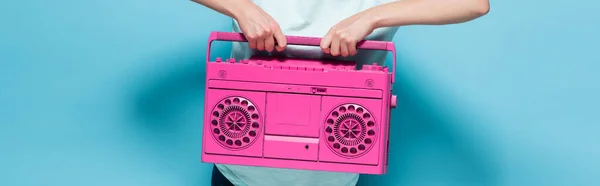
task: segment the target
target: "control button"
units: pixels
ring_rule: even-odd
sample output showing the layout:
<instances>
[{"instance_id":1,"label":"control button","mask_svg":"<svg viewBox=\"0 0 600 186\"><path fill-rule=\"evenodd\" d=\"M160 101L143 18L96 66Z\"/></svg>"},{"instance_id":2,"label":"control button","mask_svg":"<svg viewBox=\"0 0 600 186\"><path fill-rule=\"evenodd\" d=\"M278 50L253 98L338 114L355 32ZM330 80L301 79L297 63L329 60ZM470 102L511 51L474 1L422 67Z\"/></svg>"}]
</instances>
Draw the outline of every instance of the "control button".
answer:
<instances>
[{"instance_id":1,"label":"control button","mask_svg":"<svg viewBox=\"0 0 600 186\"><path fill-rule=\"evenodd\" d=\"M247 59L245 59L243 60L242 61L243 64L248 64L249 62L249 60Z\"/></svg>"},{"instance_id":2,"label":"control button","mask_svg":"<svg viewBox=\"0 0 600 186\"><path fill-rule=\"evenodd\" d=\"M371 64L373 65L364 65L362 66L362 70L369 71L378 71L387 72L389 70L388 67L384 66L380 66L376 63Z\"/></svg>"},{"instance_id":3,"label":"control button","mask_svg":"<svg viewBox=\"0 0 600 186\"><path fill-rule=\"evenodd\" d=\"M218 57L216 58L216 62L222 62L222 58Z\"/></svg>"},{"instance_id":4,"label":"control button","mask_svg":"<svg viewBox=\"0 0 600 186\"><path fill-rule=\"evenodd\" d=\"M383 71L384 67L383 66L379 66L375 61L373 64L372 62L372 69L370 70L377 71Z\"/></svg>"},{"instance_id":5,"label":"control button","mask_svg":"<svg viewBox=\"0 0 600 186\"><path fill-rule=\"evenodd\" d=\"M396 95L392 95L391 98L390 103L390 107L392 108L396 108L397 106L397 97Z\"/></svg>"},{"instance_id":6,"label":"control button","mask_svg":"<svg viewBox=\"0 0 600 186\"><path fill-rule=\"evenodd\" d=\"M235 58L230 58L229 61L231 63L235 63L236 62Z\"/></svg>"}]
</instances>

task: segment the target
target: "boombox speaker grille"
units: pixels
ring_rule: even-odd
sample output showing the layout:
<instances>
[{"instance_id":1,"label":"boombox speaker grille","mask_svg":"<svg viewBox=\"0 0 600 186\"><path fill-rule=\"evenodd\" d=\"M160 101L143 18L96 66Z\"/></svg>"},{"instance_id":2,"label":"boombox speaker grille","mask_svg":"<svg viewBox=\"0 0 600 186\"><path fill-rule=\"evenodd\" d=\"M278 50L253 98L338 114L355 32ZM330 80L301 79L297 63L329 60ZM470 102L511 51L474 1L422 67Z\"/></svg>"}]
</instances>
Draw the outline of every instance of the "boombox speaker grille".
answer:
<instances>
[{"instance_id":1,"label":"boombox speaker grille","mask_svg":"<svg viewBox=\"0 0 600 186\"><path fill-rule=\"evenodd\" d=\"M360 157L369 151L372 147L377 137L376 123L371 113L365 108L357 104L345 104L337 107L331 111L325 121L325 136L327 136L327 143L329 148L337 154L343 157L352 158Z\"/></svg>"},{"instance_id":2,"label":"boombox speaker grille","mask_svg":"<svg viewBox=\"0 0 600 186\"><path fill-rule=\"evenodd\" d=\"M215 105L212 110L211 125L212 134L214 138L222 147L233 150L242 150L253 144L261 130L262 125L260 122L260 115L255 105L248 99L241 97L227 97Z\"/></svg>"}]
</instances>

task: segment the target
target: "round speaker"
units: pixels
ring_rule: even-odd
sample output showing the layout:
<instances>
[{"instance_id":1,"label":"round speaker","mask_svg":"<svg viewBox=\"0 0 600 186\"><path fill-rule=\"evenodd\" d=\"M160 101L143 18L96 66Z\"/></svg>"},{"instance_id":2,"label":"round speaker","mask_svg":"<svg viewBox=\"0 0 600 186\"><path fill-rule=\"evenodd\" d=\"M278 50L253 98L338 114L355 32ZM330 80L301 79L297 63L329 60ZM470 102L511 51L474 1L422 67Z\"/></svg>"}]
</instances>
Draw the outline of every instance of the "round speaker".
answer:
<instances>
[{"instance_id":1,"label":"round speaker","mask_svg":"<svg viewBox=\"0 0 600 186\"><path fill-rule=\"evenodd\" d=\"M241 150L246 148L254 143L259 135L263 124L259 122L261 117L256 106L250 100L237 96L234 97L227 97L216 104L212 110L211 117L211 132L215 140L223 147L232 150Z\"/></svg>"},{"instance_id":2,"label":"round speaker","mask_svg":"<svg viewBox=\"0 0 600 186\"><path fill-rule=\"evenodd\" d=\"M366 108L356 104L345 104L337 107L331 111L325 121L325 128L324 132L326 137L326 142L329 148L338 155L348 158L354 158L359 157L367 153L374 145L378 135L376 122L371 113Z\"/></svg>"}]
</instances>

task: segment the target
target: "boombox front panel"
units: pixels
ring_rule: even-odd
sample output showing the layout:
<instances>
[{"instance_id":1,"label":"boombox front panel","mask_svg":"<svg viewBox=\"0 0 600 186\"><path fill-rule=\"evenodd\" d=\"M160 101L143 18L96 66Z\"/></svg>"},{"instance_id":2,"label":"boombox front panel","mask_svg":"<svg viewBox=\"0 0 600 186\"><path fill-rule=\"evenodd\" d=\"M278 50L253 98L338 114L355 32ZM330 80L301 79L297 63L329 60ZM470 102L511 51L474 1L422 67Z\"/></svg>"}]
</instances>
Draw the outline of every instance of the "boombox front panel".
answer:
<instances>
[{"instance_id":1,"label":"boombox front panel","mask_svg":"<svg viewBox=\"0 0 600 186\"><path fill-rule=\"evenodd\" d=\"M204 131L204 152L202 158L204 162L241 165L328 171L349 172L372 174L383 174L385 165L380 155L387 152L382 148L381 141L384 141L386 120L379 120L381 113L381 99L372 99L337 97L328 96L235 90L231 89L208 89L206 108L205 114L211 117L206 117Z\"/></svg>"},{"instance_id":2,"label":"boombox front panel","mask_svg":"<svg viewBox=\"0 0 600 186\"><path fill-rule=\"evenodd\" d=\"M249 82L210 80L207 85L204 138L204 152L202 158L204 162L241 165L343 172L349 172L369 174L385 174L387 148L382 142L387 142L387 127L389 120L381 120L387 117L387 113L381 111L388 106L383 99L363 97L350 97L323 95L315 93L302 93L304 85L289 85ZM341 89L340 94L361 90ZM321 87L333 91L336 87ZM384 93L380 91L374 97Z\"/></svg>"}]
</instances>

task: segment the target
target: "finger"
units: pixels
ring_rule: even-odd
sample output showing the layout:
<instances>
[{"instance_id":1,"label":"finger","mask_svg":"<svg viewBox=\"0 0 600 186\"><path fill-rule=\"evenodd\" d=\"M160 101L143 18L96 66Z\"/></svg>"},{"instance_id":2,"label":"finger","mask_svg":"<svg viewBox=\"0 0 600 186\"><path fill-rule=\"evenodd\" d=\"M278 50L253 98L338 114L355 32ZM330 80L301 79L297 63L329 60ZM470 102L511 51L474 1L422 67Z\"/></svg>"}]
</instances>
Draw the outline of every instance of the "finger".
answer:
<instances>
[{"instance_id":1,"label":"finger","mask_svg":"<svg viewBox=\"0 0 600 186\"><path fill-rule=\"evenodd\" d=\"M257 50L262 51L263 51L265 47L265 42L264 44L265 39L264 35L263 37L259 37L256 41L257 46Z\"/></svg>"},{"instance_id":2,"label":"finger","mask_svg":"<svg viewBox=\"0 0 600 186\"><path fill-rule=\"evenodd\" d=\"M273 35L270 35L266 37L264 42L265 46L265 50L269 52L273 51L274 47L274 41L275 43Z\"/></svg>"},{"instance_id":3,"label":"finger","mask_svg":"<svg viewBox=\"0 0 600 186\"><path fill-rule=\"evenodd\" d=\"M251 33L244 33L246 36L246 40L248 40L248 46L252 49L256 49L256 35Z\"/></svg>"},{"instance_id":4,"label":"finger","mask_svg":"<svg viewBox=\"0 0 600 186\"><path fill-rule=\"evenodd\" d=\"M321 41L320 46L323 51L323 52L329 54L330 52L330 48L332 39L332 35L330 30L324 37L323 37Z\"/></svg>"},{"instance_id":5,"label":"finger","mask_svg":"<svg viewBox=\"0 0 600 186\"><path fill-rule=\"evenodd\" d=\"M256 39L252 39L254 40L250 40L249 43L249 47L252 49L256 49L257 48L257 44Z\"/></svg>"},{"instance_id":6,"label":"finger","mask_svg":"<svg viewBox=\"0 0 600 186\"><path fill-rule=\"evenodd\" d=\"M278 51L283 51L287 45L287 41L286 37L285 37L280 29L278 29L274 34L275 39L277 44L276 49Z\"/></svg>"},{"instance_id":7,"label":"finger","mask_svg":"<svg viewBox=\"0 0 600 186\"><path fill-rule=\"evenodd\" d=\"M257 37L256 33L249 33L246 38L248 41L248 46L252 49L256 49L256 40L258 36Z\"/></svg>"},{"instance_id":8,"label":"finger","mask_svg":"<svg viewBox=\"0 0 600 186\"><path fill-rule=\"evenodd\" d=\"M350 41L348 45L348 51L350 56L353 56L357 54L356 43L357 42L351 41Z\"/></svg>"},{"instance_id":9,"label":"finger","mask_svg":"<svg viewBox=\"0 0 600 186\"><path fill-rule=\"evenodd\" d=\"M340 44L339 37L335 36L333 36L330 48L330 54L333 56L338 56L340 53Z\"/></svg>"},{"instance_id":10,"label":"finger","mask_svg":"<svg viewBox=\"0 0 600 186\"><path fill-rule=\"evenodd\" d=\"M348 46L349 44L350 43L341 41L340 44L340 52L343 57L347 57L349 54Z\"/></svg>"}]
</instances>

